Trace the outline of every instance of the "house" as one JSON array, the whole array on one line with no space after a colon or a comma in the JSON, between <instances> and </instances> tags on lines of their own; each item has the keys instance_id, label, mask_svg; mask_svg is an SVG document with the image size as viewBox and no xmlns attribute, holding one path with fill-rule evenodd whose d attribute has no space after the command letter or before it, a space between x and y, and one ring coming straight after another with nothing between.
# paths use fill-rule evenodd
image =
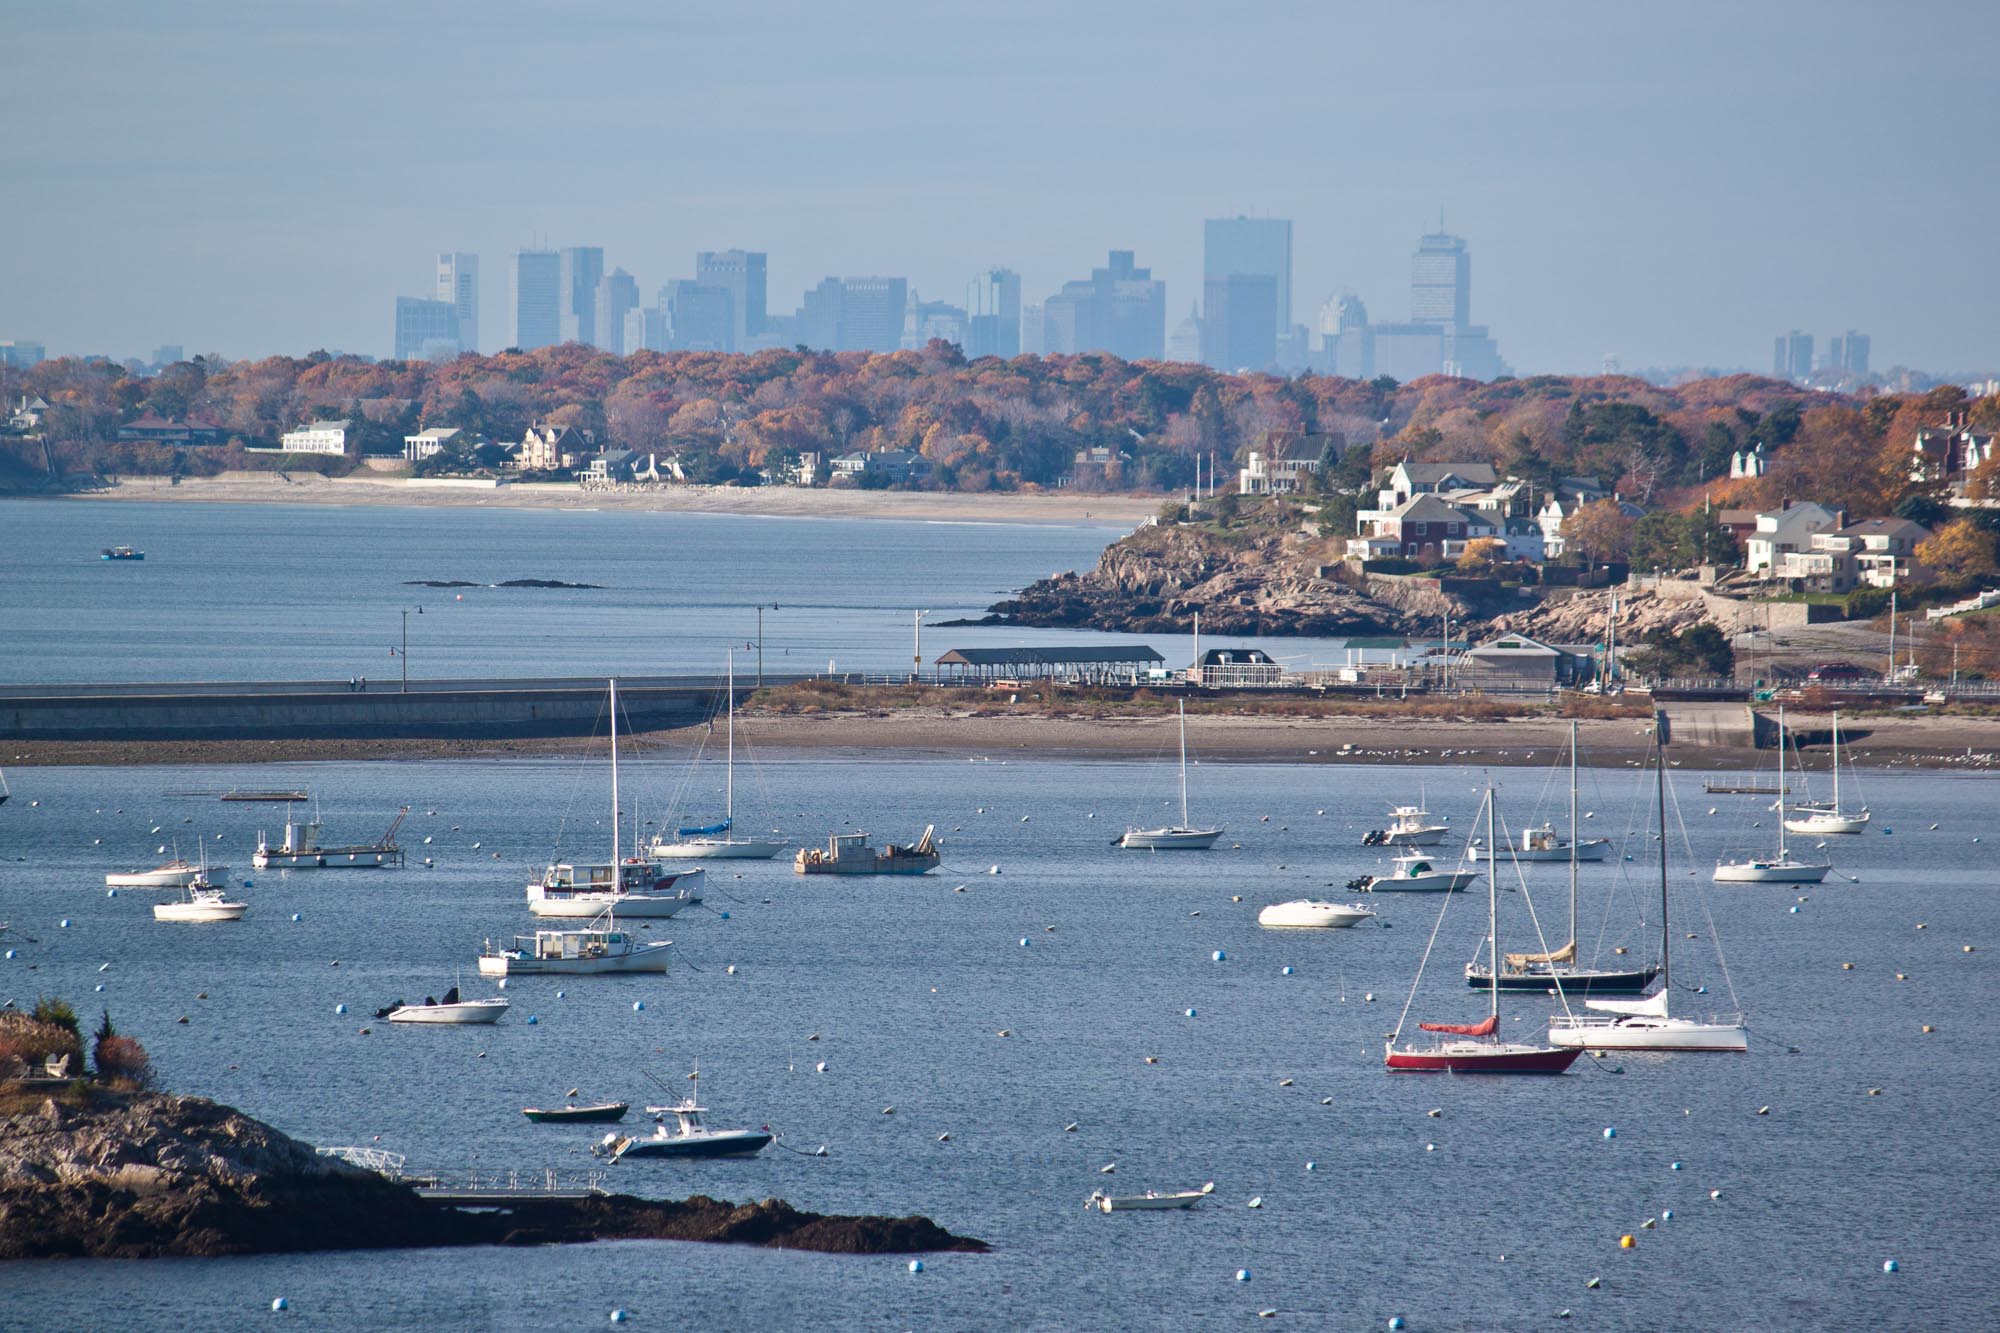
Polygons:
<instances>
[{"instance_id":1,"label":"house","mask_svg":"<svg viewBox=\"0 0 2000 1333\"><path fill-rule=\"evenodd\" d=\"M1788 553L1779 558L1773 577L1805 581L1819 591L1844 592L1863 587L1886 589L1895 587L1914 565L1916 546L1930 537L1929 529L1910 520L1892 517L1873 519L1813 534L1808 550Z\"/></svg>"},{"instance_id":2,"label":"house","mask_svg":"<svg viewBox=\"0 0 2000 1333\"><path fill-rule=\"evenodd\" d=\"M130 422L120 426L117 431L117 440L179 446L220 443L224 435L221 428L207 422L194 422L162 417L149 412Z\"/></svg>"},{"instance_id":3,"label":"house","mask_svg":"<svg viewBox=\"0 0 2000 1333\"><path fill-rule=\"evenodd\" d=\"M1388 557L1454 559L1463 552L1467 542L1477 538L1498 536L1501 530L1490 518L1455 507L1433 494L1419 494L1385 512L1367 511L1356 518L1365 531L1347 543L1347 556L1364 560Z\"/></svg>"},{"instance_id":4,"label":"house","mask_svg":"<svg viewBox=\"0 0 2000 1333\"><path fill-rule=\"evenodd\" d=\"M348 418L329 421L316 421L299 427L282 435L277 445L261 444L247 445L246 450L252 452L290 453L340 456L347 452L351 423Z\"/></svg>"},{"instance_id":5,"label":"house","mask_svg":"<svg viewBox=\"0 0 2000 1333\"><path fill-rule=\"evenodd\" d=\"M1844 520L1840 510L1809 502L1788 505L1779 511L1757 514L1755 527L1746 540L1745 571L1754 574L1761 572L1765 578L1780 576L1774 571L1785 554L1810 550L1812 535L1837 529Z\"/></svg>"},{"instance_id":6,"label":"house","mask_svg":"<svg viewBox=\"0 0 2000 1333\"><path fill-rule=\"evenodd\" d=\"M1282 666L1259 649L1210 649L1201 653L1193 669L1193 683L1204 688L1272 688L1279 684L1283 671Z\"/></svg>"},{"instance_id":7,"label":"house","mask_svg":"<svg viewBox=\"0 0 2000 1333\"><path fill-rule=\"evenodd\" d=\"M525 471L552 471L572 469L581 465L595 446L594 432L580 430L568 426L558 427L542 423L534 423L526 430L518 452L518 466Z\"/></svg>"},{"instance_id":8,"label":"house","mask_svg":"<svg viewBox=\"0 0 2000 1333\"><path fill-rule=\"evenodd\" d=\"M471 437L460 427L437 427L426 429L415 434L404 436L404 457L410 461L420 461L434 456L448 449L456 450L462 447L469 447L472 442Z\"/></svg>"},{"instance_id":9,"label":"house","mask_svg":"<svg viewBox=\"0 0 2000 1333\"><path fill-rule=\"evenodd\" d=\"M1319 458L1268 457L1260 451L1253 450L1248 453L1245 466L1239 470L1239 493L1246 495L1266 495L1293 494L1304 490L1309 479L1320 471Z\"/></svg>"},{"instance_id":10,"label":"house","mask_svg":"<svg viewBox=\"0 0 2000 1333\"><path fill-rule=\"evenodd\" d=\"M1493 487L1499 480L1491 463L1414 463L1406 458L1392 470L1386 487L1378 493L1378 510L1393 510L1419 494Z\"/></svg>"},{"instance_id":11,"label":"house","mask_svg":"<svg viewBox=\"0 0 2000 1333\"><path fill-rule=\"evenodd\" d=\"M1944 427L1918 429L1914 435L1910 477L1919 484L1945 486L1957 494L1963 494L1966 483L1972 473L1993 457L1995 438L1993 434L1980 434L1968 429L1966 412L1958 411L1949 414Z\"/></svg>"},{"instance_id":12,"label":"house","mask_svg":"<svg viewBox=\"0 0 2000 1333\"><path fill-rule=\"evenodd\" d=\"M1756 442L1750 448L1734 452L1731 457L1730 472L1731 479L1759 478L1766 474L1768 462L1765 447L1762 442Z\"/></svg>"},{"instance_id":13,"label":"house","mask_svg":"<svg viewBox=\"0 0 2000 1333\"><path fill-rule=\"evenodd\" d=\"M1131 454L1105 446L1093 446L1077 451L1073 458L1071 474L1062 484L1093 491L1115 489L1122 484L1124 466L1131 461Z\"/></svg>"},{"instance_id":14,"label":"house","mask_svg":"<svg viewBox=\"0 0 2000 1333\"><path fill-rule=\"evenodd\" d=\"M1583 679L1591 673L1593 663L1587 654L1548 645L1519 634L1510 634L1465 651L1452 668L1453 682L1469 688L1494 689L1553 689Z\"/></svg>"},{"instance_id":15,"label":"house","mask_svg":"<svg viewBox=\"0 0 2000 1333\"><path fill-rule=\"evenodd\" d=\"M50 409L50 405L42 398L22 395L9 415L8 424L13 429L24 432L38 429L44 416Z\"/></svg>"},{"instance_id":16,"label":"house","mask_svg":"<svg viewBox=\"0 0 2000 1333\"><path fill-rule=\"evenodd\" d=\"M612 484L634 481L636 472L643 466L657 480L657 470L653 468L650 456L644 458L631 449L606 449L590 458L584 468L584 480L594 484Z\"/></svg>"},{"instance_id":17,"label":"house","mask_svg":"<svg viewBox=\"0 0 2000 1333\"><path fill-rule=\"evenodd\" d=\"M831 463L831 479L838 481L844 477L849 484L857 484L865 479L891 485L918 479L929 471L929 462L919 454L906 450L885 450L873 452L854 452L834 458Z\"/></svg>"}]
</instances>

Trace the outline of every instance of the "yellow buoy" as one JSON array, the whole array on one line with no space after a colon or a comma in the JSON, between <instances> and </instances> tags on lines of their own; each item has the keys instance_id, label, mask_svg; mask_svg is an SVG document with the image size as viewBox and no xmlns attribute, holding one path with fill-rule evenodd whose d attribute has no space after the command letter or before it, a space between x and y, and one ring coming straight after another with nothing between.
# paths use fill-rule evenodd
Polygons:
<instances>
[{"instance_id":1,"label":"yellow buoy","mask_svg":"<svg viewBox=\"0 0 2000 1333\"><path fill-rule=\"evenodd\" d=\"M1635 1248L1637 1243L1635 1237L1630 1234L1620 1236L1619 1245L1621 1249L1628 1249Z\"/></svg>"}]
</instances>

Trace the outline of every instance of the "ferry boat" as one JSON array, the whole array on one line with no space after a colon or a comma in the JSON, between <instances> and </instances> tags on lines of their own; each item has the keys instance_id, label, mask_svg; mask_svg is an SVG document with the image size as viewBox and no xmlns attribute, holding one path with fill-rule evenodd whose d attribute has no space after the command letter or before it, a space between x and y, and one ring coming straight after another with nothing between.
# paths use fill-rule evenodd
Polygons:
<instances>
[{"instance_id":1,"label":"ferry boat","mask_svg":"<svg viewBox=\"0 0 2000 1333\"><path fill-rule=\"evenodd\" d=\"M934 836L934 826L927 826L914 846L887 845L878 853L867 845L867 832L831 835L827 850L800 849L794 863L796 874L884 875L918 875L926 873L940 864L941 854Z\"/></svg>"},{"instance_id":2,"label":"ferry boat","mask_svg":"<svg viewBox=\"0 0 2000 1333\"><path fill-rule=\"evenodd\" d=\"M395 834L410 809L404 806L381 839L376 844L326 847L319 844L324 824L317 816L308 823L286 820L282 844L272 848L262 830L251 862L257 869L355 868L401 867L404 863L404 851L395 843Z\"/></svg>"}]
</instances>

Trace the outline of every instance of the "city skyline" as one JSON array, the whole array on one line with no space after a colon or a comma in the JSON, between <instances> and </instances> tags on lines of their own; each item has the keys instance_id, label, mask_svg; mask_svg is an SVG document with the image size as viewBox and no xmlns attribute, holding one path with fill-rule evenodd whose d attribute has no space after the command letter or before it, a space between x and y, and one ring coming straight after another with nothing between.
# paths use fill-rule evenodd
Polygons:
<instances>
[{"instance_id":1,"label":"city skyline","mask_svg":"<svg viewBox=\"0 0 2000 1333\"><path fill-rule=\"evenodd\" d=\"M674 14L606 2L574 25L553 14L438 5L407 16L370 3L328 11L267 11L198 2L170 14L116 2L86 10L0 16L0 31L42 53L0 92L17 134L0 151L17 198L14 245L0 259L0 339L43 341L52 353L137 354L164 342L240 357L328 348L385 355L390 297L434 298L426 254L480 254L481 347L505 345L511 255L534 237L596 246L639 279L642 305L698 251L724 245L767 254L774 312L830 274L898 274L927 301L962 302L969 277L991 264L1021 274L1023 303L1037 304L1119 248L1164 281L1174 327L1205 283L1201 220L1242 214L1294 221L1293 323L1312 324L1325 300L1352 289L1383 319L1401 319L1411 236L1437 228L1469 238L1481 257L1476 319L1492 323L1516 372L1594 370L1611 354L1627 366L1769 366L1772 336L1791 327L1870 332L1873 364L1956 372L2000 366L2000 335L1978 316L1994 296L1980 225L1991 190L1955 147L2000 104L1976 57L2000 36L2000 17L1983 8L1931 4L1889 22L1860 5L1769 5L1730 14L1729 41L1696 11L1449 7L1432 17L1384 7L1268 8L1216 25L1196 8L1168 5L1120 32L1117 63L1094 58L1090 16L1032 3L1007 22L928 12L891 53L840 14L797 5L749 14ZM474 69L437 146L417 153L399 95L447 35ZM1902 60L1927 69L1924 98L1871 97L1838 134L1796 133L1775 152L1763 131ZM583 114L587 93L692 46L711 53L667 88L627 87L617 116ZM1867 187L1863 164L1886 157L1954 192L1960 206L1930 210ZM148 151L131 124L168 124L204 143L199 168ZM337 70L348 90L338 133L295 90ZM140 70L169 58L195 61L228 77L159 85ZM1422 50L1426 85L1419 98L1384 58ZM1936 45L1929 20L1949 20L1956 40ZM273 108L267 116L236 115L245 97ZM671 153L646 127L676 125ZM1753 221L1776 203L1784 225Z\"/></svg>"}]
</instances>

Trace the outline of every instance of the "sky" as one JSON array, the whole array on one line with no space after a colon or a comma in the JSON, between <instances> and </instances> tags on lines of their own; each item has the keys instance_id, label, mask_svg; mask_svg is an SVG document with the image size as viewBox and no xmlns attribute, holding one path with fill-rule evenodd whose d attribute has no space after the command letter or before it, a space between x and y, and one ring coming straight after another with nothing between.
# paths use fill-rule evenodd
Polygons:
<instances>
[{"instance_id":1,"label":"sky","mask_svg":"<svg viewBox=\"0 0 2000 1333\"><path fill-rule=\"evenodd\" d=\"M525 245L600 245L651 294L706 249L766 250L774 314L826 275L904 275L925 298L962 303L967 278L989 264L1015 268L1033 302L1125 248L1166 281L1170 328L1199 296L1203 218L1249 214L1294 220L1294 318L1309 323L1329 295L1352 288L1378 321L1408 318L1410 251L1440 218L1472 251L1472 309L1518 372L1596 372L1602 364L1770 368L1775 334L1868 332L1876 368L2000 371L1992 138L2000 122L2000 5L1938 2L1414 3L904 3L438 0L31 4L0 0L0 126L0 338L42 340L54 354L144 355L163 342L237 358L329 348L387 356L397 294L430 296L437 251L480 254L483 350L512 341L512 253Z\"/></svg>"}]
</instances>

